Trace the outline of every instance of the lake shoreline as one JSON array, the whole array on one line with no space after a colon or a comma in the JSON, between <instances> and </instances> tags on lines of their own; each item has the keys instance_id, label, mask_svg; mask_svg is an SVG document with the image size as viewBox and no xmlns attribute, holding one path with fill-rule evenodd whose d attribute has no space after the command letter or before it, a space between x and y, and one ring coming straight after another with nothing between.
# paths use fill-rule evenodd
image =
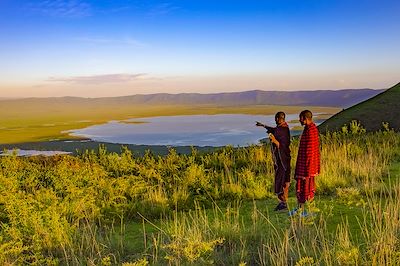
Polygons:
<instances>
[{"instance_id":1,"label":"lake shoreline","mask_svg":"<svg viewBox=\"0 0 400 266\"><path fill-rule=\"evenodd\" d=\"M120 121L114 120L104 124L89 127L82 129L72 130L68 132L71 136L78 137L89 138L98 142L105 142L109 143L156 146L187 146L208 147L206 146L218 147L230 145L233 146L247 146L253 144L258 144L260 139L266 138L266 129L255 126L257 120L265 124L272 126L276 125L274 115L223 114L215 114L213 115L199 115L161 116L150 118L134 119L130 120L143 123L128 124ZM287 119L292 120L297 118L298 114L287 114ZM297 119L295 123L289 124L290 129L300 125Z\"/></svg>"},{"instance_id":2,"label":"lake shoreline","mask_svg":"<svg viewBox=\"0 0 400 266\"><path fill-rule=\"evenodd\" d=\"M8 150L10 151L15 149L45 151L58 151L69 152L73 155L77 155L89 150L98 151L100 147L105 147L108 152L122 153L123 147L127 147L135 156L143 156L148 151L149 151L156 155L167 155L170 149L174 149L178 154L190 154L193 148L202 153L205 152L205 153L214 151L224 147L225 146L216 147L208 146L204 147L196 146L179 146L155 145L145 145L123 144L104 142L100 142L86 139L82 140L71 139L67 140L60 140L36 142L30 142L10 144L0 144L0 151Z\"/></svg>"},{"instance_id":3,"label":"lake shoreline","mask_svg":"<svg viewBox=\"0 0 400 266\"><path fill-rule=\"evenodd\" d=\"M227 106L211 105L166 105L154 106L144 105L139 107L128 105L96 106L78 105L70 106L69 104L51 103L44 105L39 105L26 106L26 103L20 108L14 103L7 106L3 103L0 115L1 124L0 129L0 144L6 144L36 142L44 142L54 139L63 140L74 139L63 132L78 129L82 129L91 126L103 124L113 120L119 121L132 119L153 117L158 116L197 115L233 114L273 115L278 111L283 110L287 113L298 113L302 110L311 108L308 106L290 106L256 105ZM310 109L315 113L323 113L329 116L339 112L340 108L330 107L320 107L314 106ZM26 112L20 112L22 107Z\"/></svg>"}]
</instances>

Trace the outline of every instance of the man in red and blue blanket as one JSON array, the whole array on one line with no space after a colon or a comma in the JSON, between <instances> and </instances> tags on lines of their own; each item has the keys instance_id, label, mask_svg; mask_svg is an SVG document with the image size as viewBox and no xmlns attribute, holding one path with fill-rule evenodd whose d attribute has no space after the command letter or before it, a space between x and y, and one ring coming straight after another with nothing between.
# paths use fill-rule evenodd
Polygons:
<instances>
[{"instance_id":1,"label":"man in red and blue blanket","mask_svg":"<svg viewBox=\"0 0 400 266\"><path fill-rule=\"evenodd\" d=\"M277 196L280 201L278 205L276 206L275 211L283 210L287 210L287 203L290 180L291 171L290 164L291 157L290 152L290 133L288 125L285 121L285 112L278 112L275 116L276 127L270 127L263 124L259 122L256 123L256 126L261 126L267 129L270 138L271 144L272 154L274 165L275 175L274 186L274 190Z\"/></svg>"},{"instance_id":2,"label":"man in red and blue blanket","mask_svg":"<svg viewBox=\"0 0 400 266\"><path fill-rule=\"evenodd\" d=\"M306 216L309 214L303 209L305 202L313 202L315 191L315 178L320 172L320 161L319 138L318 128L313 121L312 116L312 112L308 110L303 110L299 116L299 120L304 129L300 139L300 141L295 171L296 187L296 192L298 204L298 208L293 209L289 214L291 216L295 214L302 209L301 216Z\"/></svg>"}]
</instances>

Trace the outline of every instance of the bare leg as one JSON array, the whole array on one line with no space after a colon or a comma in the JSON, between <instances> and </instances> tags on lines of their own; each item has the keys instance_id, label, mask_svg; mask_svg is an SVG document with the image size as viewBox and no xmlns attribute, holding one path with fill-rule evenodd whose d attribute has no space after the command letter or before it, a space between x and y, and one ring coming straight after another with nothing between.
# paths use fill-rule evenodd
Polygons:
<instances>
[{"instance_id":1,"label":"bare leg","mask_svg":"<svg viewBox=\"0 0 400 266\"><path fill-rule=\"evenodd\" d=\"M285 182L285 184L283 190L283 194L282 201L284 201L286 203L288 199L289 188L290 186L290 182Z\"/></svg>"}]
</instances>

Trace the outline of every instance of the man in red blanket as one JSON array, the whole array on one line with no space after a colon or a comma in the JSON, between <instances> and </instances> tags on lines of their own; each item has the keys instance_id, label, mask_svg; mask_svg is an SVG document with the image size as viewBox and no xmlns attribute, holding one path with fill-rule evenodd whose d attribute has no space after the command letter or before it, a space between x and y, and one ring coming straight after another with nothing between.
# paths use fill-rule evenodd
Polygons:
<instances>
[{"instance_id":1,"label":"man in red blanket","mask_svg":"<svg viewBox=\"0 0 400 266\"><path fill-rule=\"evenodd\" d=\"M271 143L271 147L274 164L275 175L274 186L274 190L280 202L276 207L274 211L287 210L287 204L288 194L290 182L290 171L291 173L290 164L291 159L290 150L290 133L288 125L285 121L285 112L278 112L275 116L276 127L270 127L263 124L259 122L256 123L256 126L261 126L267 129L270 139Z\"/></svg>"},{"instance_id":2,"label":"man in red blanket","mask_svg":"<svg viewBox=\"0 0 400 266\"><path fill-rule=\"evenodd\" d=\"M312 112L308 110L303 110L299 116L299 120L304 129L300 139L300 141L295 171L296 187L296 192L298 204L298 208L292 210L289 214L291 216L296 214L299 210L303 210L300 216L308 216L307 212L303 208L305 202L307 201L311 202L314 198L315 188L315 178L320 172L320 162L319 139L319 133L317 128L312 119Z\"/></svg>"}]
</instances>

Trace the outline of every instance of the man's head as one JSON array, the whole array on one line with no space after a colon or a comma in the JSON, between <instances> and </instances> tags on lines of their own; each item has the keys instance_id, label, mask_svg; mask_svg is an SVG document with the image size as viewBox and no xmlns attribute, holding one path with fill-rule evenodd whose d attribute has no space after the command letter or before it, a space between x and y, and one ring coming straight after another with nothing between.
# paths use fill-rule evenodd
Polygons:
<instances>
[{"instance_id":1,"label":"man's head","mask_svg":"<svg viewBox=\"0 0 400 266\"><path fill-rule=\"evenodd\" d=\"M312 123L312 112L308 110L306 110L302 111L299 115L299 121L301 124L302 125L307 125L311 123Z\"/></svg>"},{"instance_id":2,"label":"man's head","mask_svg":"<svg viewBox=\"0 0 400 266\"><path fill-rule=\"evenodd\" d=\"M277 112L275 116L275 121L277 125L282 124L280 123L285 122L285 113L280 111L281 112Z\"/></svg>"}]
</instances>

